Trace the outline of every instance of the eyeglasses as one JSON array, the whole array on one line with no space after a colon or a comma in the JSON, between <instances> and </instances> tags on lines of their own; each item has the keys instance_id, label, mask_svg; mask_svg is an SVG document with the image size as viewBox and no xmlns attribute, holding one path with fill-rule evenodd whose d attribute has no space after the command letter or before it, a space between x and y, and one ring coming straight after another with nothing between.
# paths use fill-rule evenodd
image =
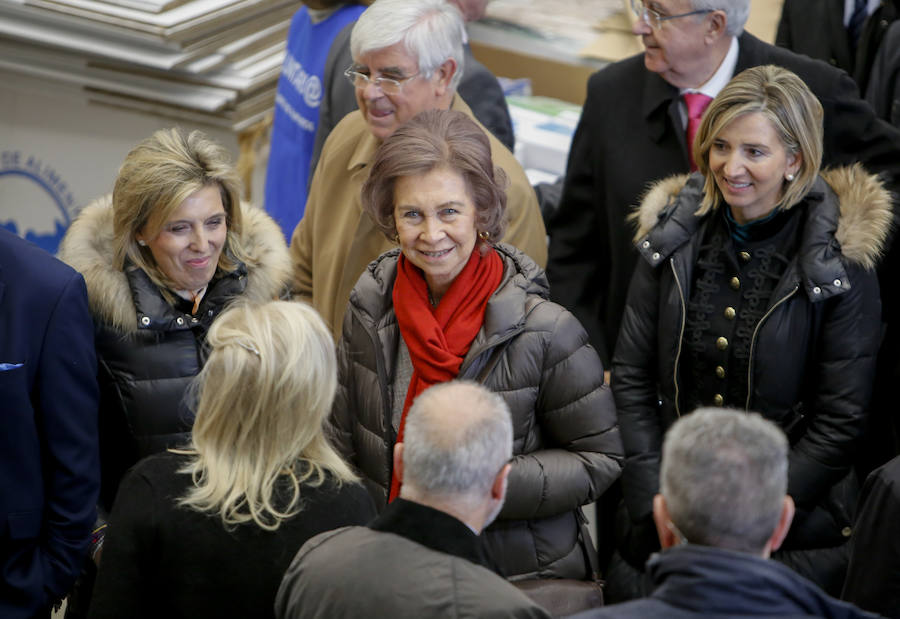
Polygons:
<instances>
[{"instance_id":1,"label":"eyeglasses","mask_svg":"<svg viewBox=\"0 0 900 619\"><path fill-rule=\"evenodd\" d=\"M367 75L354 70L350 67L344 71L343 75L357 88L364 88L371 83L383 93L386 95L395 95L400 93L405 83L419 75L420 71L412 75L400 78L390 78L382 77L372 78Z\"/></svg>"},{"instance_id":2,"label":"eyeglasses","mask_svg":"<svg viewBox=\"0 0 900 619\"><path fill-rule=\"evenodd\" d=\"M664 22L675 19L689 16L709 13L714 11L711 9L702 9L674 15L664 15L652 9L648 9L642 0L631 0L631 6L632 10L637 17L645 21L652 29L656 30L660 28Z\"/></svg>"}]
</instances>

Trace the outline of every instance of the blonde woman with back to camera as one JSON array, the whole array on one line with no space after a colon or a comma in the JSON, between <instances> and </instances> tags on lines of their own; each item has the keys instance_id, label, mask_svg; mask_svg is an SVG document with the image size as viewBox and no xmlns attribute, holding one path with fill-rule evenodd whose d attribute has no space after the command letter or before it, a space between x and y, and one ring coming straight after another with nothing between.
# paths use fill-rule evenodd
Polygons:
<instances>
[{"instance_id":1,"label":"blonde woman with back to camera","mask_svg":"<svg viewBox=\"0 0 900 619\"><path fill-rule=\"evenodd\" d=\"M134 467L122 482L111 516L111 524L91 607L90 617L273 617L274 597L283 574L297 550L311 536L341 526L366 524L375 514L371 498L326 439L323 423L331 408L337 382L333 339L314 309L302 303L275 301L259 306L241 303L223 313L208 332L209 357L196 382L197 406L192 440L187 448L151 456Z\"/></svg>"}]
</instances>

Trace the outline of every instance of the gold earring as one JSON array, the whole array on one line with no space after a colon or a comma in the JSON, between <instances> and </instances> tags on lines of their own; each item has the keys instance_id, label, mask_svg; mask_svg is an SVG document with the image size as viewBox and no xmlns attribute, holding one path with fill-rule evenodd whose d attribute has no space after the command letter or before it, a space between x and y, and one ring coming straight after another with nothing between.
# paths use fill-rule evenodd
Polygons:
<instances>
[{"instance_id":1,"label":"gold earring","mask_svg":"<svg viewBox=\"0 0 900 619\"><path fill-rule=\"evenodd\" d=\"M484 242L488 242L490 238L490 233L487 231L483 230L478 233L478 237Z\"/></svg>"}]
</instances>

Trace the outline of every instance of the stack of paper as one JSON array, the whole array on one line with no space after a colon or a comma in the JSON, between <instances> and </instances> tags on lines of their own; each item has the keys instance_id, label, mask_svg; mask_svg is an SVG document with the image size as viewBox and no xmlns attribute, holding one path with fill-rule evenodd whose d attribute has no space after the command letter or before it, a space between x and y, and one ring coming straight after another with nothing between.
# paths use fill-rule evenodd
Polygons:
<instances>
[{"instance_id":1,"label":"stack of paper","mask_svg":"<svg viewBox=\"0 0 900 619\"><path fill-rule=\"evenodd\" d=\"M572 139L580 116L581 107L558 99L536 96L514 96L507 97L516 137L515 155L533 184L540 182L552 182L564 174Z\"/></svg>"},{"instance_id":2,"label":"stack of paper","mask_svg":"<svg viewBox=\"0 0 900 619\"><path fill-rule=\"evenodd\" d=\"M85 100L179 119L221 126L238 131L261 119L272 108L277 80L284 55L284 45L291 16L301 5L300 0L0 0L0 73L38 78L51 89L62 84L78 87Z\"/></svg>"}]
</instances>

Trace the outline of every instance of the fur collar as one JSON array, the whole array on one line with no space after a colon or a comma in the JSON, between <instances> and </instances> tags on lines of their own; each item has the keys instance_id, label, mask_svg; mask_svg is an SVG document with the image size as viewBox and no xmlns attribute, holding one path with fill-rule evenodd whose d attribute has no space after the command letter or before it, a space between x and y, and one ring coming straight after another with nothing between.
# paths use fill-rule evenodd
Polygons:
<instances>
[{"instance_id":1,"label":"fur collar","mask_svg":"<svg viewBox=\"0 0 900 619\"><path fill-rule=\"evenodd\" d=\"M836 195L840 210L837 229L834 236L840 245L843 257L868 269L874 268L883 252L892 222L892 202L890 194L876 176L866 172L860 163L855 165L822 171L821 176ZM645 194L638 209L628 217L636 226L635 242L642 240L659 221L664 209L675 201L690 177L686 175L676 175L657 182Z\"/></svg>"},{"instance_id":2,"label":"fur collar","mask_svg":"<svg viewBox=\"0 0 900 619\"><path fill-rule=\"evenodd\" d=\"M110 325L118 331L126 333L136 331L138 327L137 315L131 291L125 273L112 267L113 245L113 215L110 194L96 200L84 208L67 232L60 248L59 258L83 274L87 286L90 308L95 320ZM248 272L247 285L242 297L250 302L259 303L279 297L290 282L292 270L290 259L283 235L277 224L263 211L247 204L242 204L243 228L241 239L248 255L246 265Z\"/></svg>"}]
</instances>

